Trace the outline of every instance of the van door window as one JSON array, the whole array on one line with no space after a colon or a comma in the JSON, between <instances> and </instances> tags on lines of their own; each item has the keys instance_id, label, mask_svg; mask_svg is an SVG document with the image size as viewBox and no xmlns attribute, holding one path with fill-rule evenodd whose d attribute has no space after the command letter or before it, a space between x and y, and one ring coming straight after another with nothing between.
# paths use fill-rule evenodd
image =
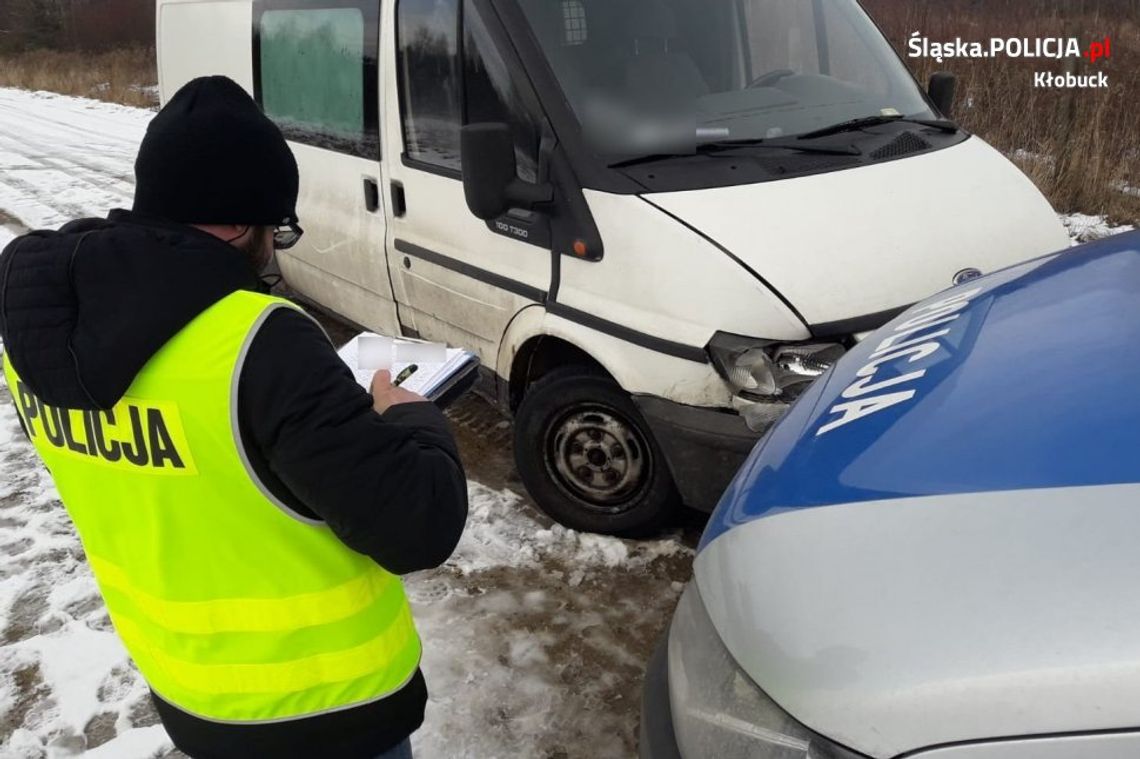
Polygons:
<instances>
[{"instance_id":1,"label":"van door window","mask_svg":"<svg viewBox=\"0 0 1140 759\"><path fill-rule=\"evenodd\" d=\"M518 178L532 183L537 181L538 157L540 131L528 108L522 101L512 82L505 60L496 47L477 8L468 0L464 14L464 123L500 122L510 124L514 137Z\"/></svg>"},{"instance_id":2,"label":"van door window","mask_svg":"<svg viewBox=\"0 0 1140 759\"><path fill-rule=\"evenodd\" d=\"M512 83L506 62L496 47L477 8L470 1L463 4L462 72L455 70L459 54L456 32L460 24L458 0L401 0L398 16L401 93L406 156L413 161L454 172L460 172L460 124L468 123L501 122L510 124L514 132L519 178L536 182L540 131Z\"/></svg>"},{"instance_id":3,"label":"van door window","mask_svg":"<svg viewBox=\"0 0 1140 759\"><path fill-rule=\"evenodd\" d=\"M398 49L405 152L408 159L455 172L460 171L459 127L460 121L460 104L457 65L458 0L400 0L398 11Z\"/></svg>"},{"instance_id":4,"label":"van door window","mask_svg":"<svg viewBox=\"0 0 1140 759\"><path fill-rule=\"evenodd\" d=\"M376 48L379 35L378 14L365 3L360 6L317 8L273 8L272 1L259 6L260 13L256 22L255 93L266 114L277 123L289 140L372 159L379 157Z\"/></svg>"}]
</instances>

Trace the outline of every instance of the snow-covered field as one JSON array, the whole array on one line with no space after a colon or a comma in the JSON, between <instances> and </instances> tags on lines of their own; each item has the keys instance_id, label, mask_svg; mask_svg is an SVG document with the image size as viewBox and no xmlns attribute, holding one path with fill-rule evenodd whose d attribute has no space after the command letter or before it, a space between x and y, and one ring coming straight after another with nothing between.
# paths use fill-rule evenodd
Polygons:
<instances>
[{"instance_id":1,"label":"snow-covered field","mask_svg":"<svg viewBox=\"0 0 1140 759\"><path fill-rule=\"evenodd\" d=\"M501 481L492 486L470 482L472 510L469 527L455 556L443 568L408 578L407 585L425 645L424 668L432 695L425 726L414 739L418 755L425 758L564 757L624 757L632 754L637 692L646 651L665 620L688 573L691 551L678 540L637 543L577 534L548 524ZM22 436L6 388L0 389L0 757L86 756L132 759L168 754L170 745L147 700L147 691L115 637L74 533L47 475ZM29 228L55 227L72 218L105 214L111 207L129 207L133 190L132 163L151 112L56 95L0 89L0 245ZM1119 231L1100 218L1077 215L1062 217L1075 241L1093 239ZM480 428L478 435L495 435L494 428Z\"/></svg>"},{"instance_id":2,"label":"snow-covered field","mask_svg":"<svg viewBox=\"0 0 1140 759\"><path fill-rule=\"evenodd\" d=\"M677 539L636 543L573 533L543 521L523 499L499 482L493 489L472 480L470 524L454 557L441 569L412 576L406 582L425 647L423 666L431 694L425 726L413 738L417 755L426 759L517 757L627 757L633 755L639 682L647 652L670 612L689 570L692 552ZM170 754L170 744L149 703L147 691L114 634L74 532L48 476L23 437L6 387L0 387L0 758L84 756L135 759ZM152 112L56 95L0 89L0 246L28 228L56 227L72 218L105 214L111 207L129 207L133 191L132 160ZM509 446L509 436L495 423L472 429L468 423L460 438L499 436L494 447ZM480 479L480 465L469 463L469 474Z\"/></svg>"}]
</instances>

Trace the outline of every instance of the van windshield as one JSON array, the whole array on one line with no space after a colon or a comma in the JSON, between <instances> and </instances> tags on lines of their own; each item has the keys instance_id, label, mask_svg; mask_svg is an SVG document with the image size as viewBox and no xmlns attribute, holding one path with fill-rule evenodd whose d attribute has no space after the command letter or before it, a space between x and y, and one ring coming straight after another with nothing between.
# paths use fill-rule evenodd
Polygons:
<instances>
[{"instance_id":1,"label":"van windshield","mask_svg":"<svg viewBox=\"0 0 1140 759\"><path fill-rule=\"evenodd\" d=\"M715 140L750 141L796 136L852 120L877 116L936 118L907 70L856 0L518 0L592 148L607 156L667 152Z\"/></svg>"}]
</instances>

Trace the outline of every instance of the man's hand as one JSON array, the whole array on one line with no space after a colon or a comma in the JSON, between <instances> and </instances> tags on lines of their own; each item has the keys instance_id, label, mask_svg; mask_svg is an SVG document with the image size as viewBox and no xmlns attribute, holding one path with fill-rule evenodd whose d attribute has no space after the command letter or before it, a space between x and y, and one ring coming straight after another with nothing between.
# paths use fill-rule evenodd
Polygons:
<instances>
[{"instance_id":1,"label":"man's hand","mask_svg":"<svg viewBox=\"0 0 1140 759\"><path fill-rule=\"evenodd\" d=\"M375 373L372 382L371 390L374 401L373 407L377 413L382 414L394 405L412 403L427 402L427 399L415 393L400 387L392 385L391 376L389 370L380 370Z\"/></svg>"}]
</instances>

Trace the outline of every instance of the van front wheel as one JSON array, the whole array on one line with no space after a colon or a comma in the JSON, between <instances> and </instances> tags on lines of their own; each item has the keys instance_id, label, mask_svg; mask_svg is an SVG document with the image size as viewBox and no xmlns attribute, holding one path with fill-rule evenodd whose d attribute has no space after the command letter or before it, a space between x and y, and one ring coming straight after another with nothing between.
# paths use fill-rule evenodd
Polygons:
<instances>
[{"instance_id":1,"label":"van front wheel","mask_svg":"<svg viewBox=\"0 0 1140 759\"><path fill-rule=\"evenodd\" d=\"M613 380L577 367L552 372L529 388L516 414L514 440L516 463L523 482L539 507L559 523L577 530L632 537L645 535L659 528L679 503L679 496L663 456L649 428L629 396Z\"/></svg>"}]
</instances>

